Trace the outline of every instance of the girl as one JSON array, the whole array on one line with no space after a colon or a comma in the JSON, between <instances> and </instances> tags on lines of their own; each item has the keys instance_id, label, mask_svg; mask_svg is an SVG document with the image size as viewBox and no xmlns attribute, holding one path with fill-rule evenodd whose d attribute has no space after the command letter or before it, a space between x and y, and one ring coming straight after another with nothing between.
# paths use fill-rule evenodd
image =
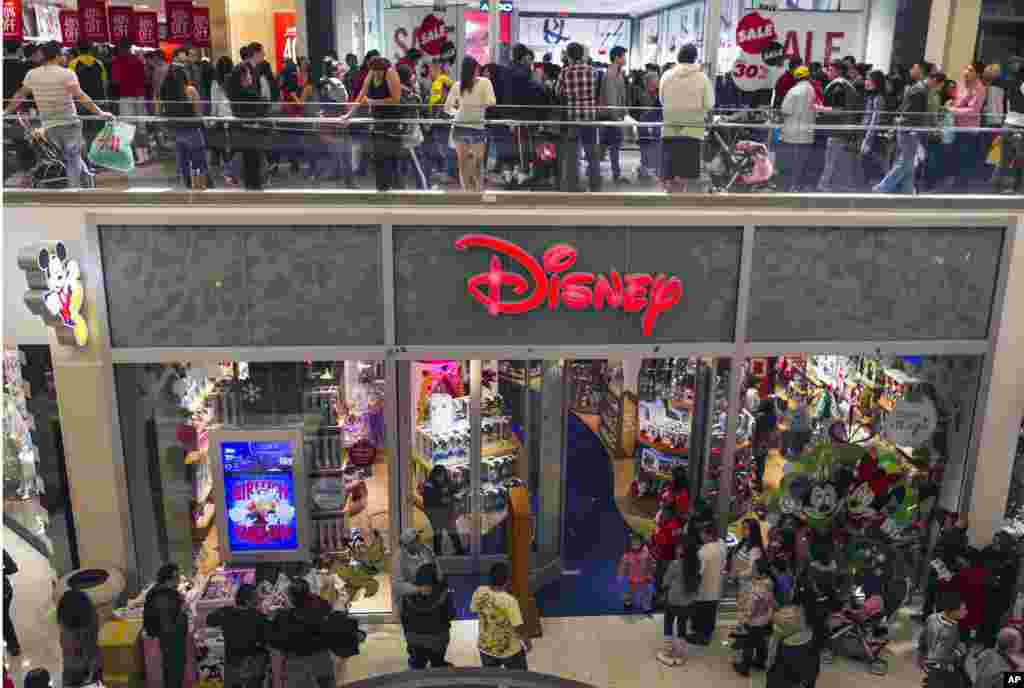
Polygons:
<instances>
[{"instance_id":1,"label":"girl","mask_svg":"<svg viewBox=\"0 0 1024 688\"><path fill-rule=\"evenodd\" d=\"M670 565L666 573L664 583L667 590L667 603L664 616L664 648L657 656L658 661L668 666L678 666L686 662L688 652L687 635L687 623L691 616L700 586L700 561L698 557L699 543L691 536L684 538L677 551L678 556ZM673 625L676 631L673 637Z\"/></svg>"},{"instance_id":2,"label":"girl","mask_svg":"<svg viewBox=\"0 0 1024 688\"><path fill-rule=\"evenodd\" d=\"M454 117L452 136L455 143L461 184L464 191L479 192L483 191L483 175L487 137L484 122L486 108L496 106L496 99L492 83L488 78L479 75L480 65L472 56L466 56L463 60L459 81L450 89L444 110Z\"/></svg>"},{"instance_id":3,"label":"girl","mask_svg":"<svg viewBox=\"0 0 1024 688\"><path fill-rule=\"evenodd\" d=\"M403 176L413 176L416 189L427 190L428 184L417 151L424 141L423 129L417 121L402 123L402 136L403 156L400 164ZM409 65L401 64L398 69L402 90L401 94L402 118L408 120L419 120L423 105L414 71Z\"/></svg>"},{"instance_id":4,"label":"girl","mask_svg":"<svg viewBox=\"0 0 1024 688\"><path fill-rule=\"evenodd\" d=\"M947 111L953 113L956 127L981 127L981 112L985 101L987 89L980 76L984 71L984 66L980 64L969 64L964 70L957 98L946 106ZM984 133L959 131L955 135L954 147L957 169L955 176L955 187L967 191L980 173L983 162L983 149Z\"/></svg>"},{"instance_id":5,"label":"girl","mask_svg":"<svg viewBox=\"0 0 1024 688\"><path fill-rule=\"evenodd\" d=\"M202 121L202 104L198 90L188 77L188 70L178 65L172 65L161 89L161 110L164 116L173 119L168 124L175 134L178 175L186 189L198 188L202 189L208 187L208 171L206 147L206 137Z\"/></svg>"},{"instance_id":6,"label":"girl","mask_svg":"<svg viewBox=\"0 0 1024 688\"><path fill-rule=\"evenodd\" d=\"M621 583L625 577L628 582L628 587L624 595L624 606L626 610L632 609L636 600L641 610L648 614L652 609L653 596L652 591L652 584L654 580L652 575L653 559L648 548L641 537L633 534L630 547L623 556L620 562L618 572L618 579Z\"/></svg>"},{"instance_id":7,"label":"girl","mask_svg":"<svg viewBox=\"0 0 1024 688\"><path fill-rule=\"evenodd\" d=\"M88 685L100 679L101 671L98 638L99 626L97 613L89 597L83 591L72 589L64 593L58 605L57 612L63 661L63 685L68 687Z\"/></svg>"},{"instance_id":8,"label":"girl","mask_svg":"<svg viewBox=\"0 0 1024 688\"><path fill-rule=\"evenodd\" d=\"M146 688L192 688L196 681L195 648L190 626L181 597L177 591L164 587L157 587L150 592L146 600L143 615L143 628L138 637L137 651L143 659L142 663Z\"/></svg>"},{"instance_id":9,"label":"girl","mask_svg":"<svg viewBox=\"0 0 1024 688\"><path fill-rule=\"evenodd\" d=\"M878 126L883 123L882 118L885 108L885 74L879 70L873 70L868 76L864 84L866 97L865 101L863 123L865 127L865 134L860 151L865 183L868 189L873 188L886 174L886 163L884 159L884 140Z\"/></svg>"},{"instance_id":10,"label":"girl","mask_svg":"<svg viewBox=\"0 0 1024 688\"><path fill-rule=\"evenodd\" d=\"M687 468L683 466L675 466L672 472L672 481L662 492L660 496L660 502L663 504L672 504L675 508L677 515L685 522L690 510L690 500Z\"/></svg>"},{"instance_id":11,"label":"girl","mask_svg":"<svg viewBox=\"0 0 1024 688\"><path fill-rule=\"evenodd\" d=\"M656 518L656 529L652 539L652 553L656 561L655 576L655 595L659 604L663 602L664 596L663 578L670 564L676 557L676 548L683 532L683 523L676 513L674 504L668 504L663 506Z\"/></svg>"},{"instance_id":12,"label":"girl","mask_svg":"<svg viewBox=\"0 0 1024 688\"><path fill-rule=\"evenodd\" d=\"M736 579L738 584L737 601L737 611L738 631L743 632L750 621L753 588L752 585L755 575L757 561L764 557L764 546L761 527L757 519L746 519L742 525L742 541L733 556L731 576Z\"/></svg>"},{"instance_id":13,"label":"girl","mask_svg":"<svg viewBox=\"0 0 1024 688\"><path fill-rule=\"evenodd\" d=\"M401 150L400 123L393 121L401 118L401 82L397 71L385 57L375 57L369 61L369 71L362 83L360 92L343 120L347 122L360 105L368 105L374 121L371 133L372 151L377 190L383 192L402 187L398 171L398 161Z\"/></svg>"},{"instance_id":14,"label":"girl","mask_svg":"<svg viewBox=\"0 0 1024 688\"><path fill-rule=\"evenodd\" d=\"M773 615L777 605L776 596L776 582L772 576L771 567L767 559L761 558L755 563L755 574L750 583L750 614L748 620L747 632L743 645L742 659L735 669L741 676L749 676L751 667L767 668L767 640L771 633Z\"/></svg>"}]
</instances>

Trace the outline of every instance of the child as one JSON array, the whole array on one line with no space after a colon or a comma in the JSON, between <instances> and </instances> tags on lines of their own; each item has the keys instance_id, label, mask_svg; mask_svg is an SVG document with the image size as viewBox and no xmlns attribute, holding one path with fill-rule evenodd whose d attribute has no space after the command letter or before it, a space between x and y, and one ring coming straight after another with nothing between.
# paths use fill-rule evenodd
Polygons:
<instances>
[{"instance_id":1,"label":"child","mask_svg":"<svg viewBox=\"0 0 1024 688\"><path fill-rule=\"evenodd\" d=\"M771 575L771 568L767 559L762 558L755 561L755 575L751 583L751 605L747 631L743 644L742 660L734 667L741 676L750 676L750 667L766 668L767 660L767 641L772 631L772 618L777 605L776 597L775 582Z\"/></svg>"},{"instance_id":2,"label":"child","mask_svg":"<svg viewBox=\"0 0 1024 688\"><path fill-rule=\"evenodd\" d=\"M650 552L642 538L634 534L631 540L631 546L624 554L620 562L618 572L618 579L621 583L625 577L628 586L624 595L624 606L626 610L632 609L635 601L641 610L648 614L652 609L653 603L653 595L652 584L654 579L651 573L653 562Z\"/></svg>"},{"instance_id":3,"label":"child","mask_svg":"<svg viewBox=\"0 0 1024 688\"><path fill-rule=\"evenodd\" d=\"M656 561L655 576L655 594L658 601L662 603L664 596L663 579L670 563L675 559L677 545L683 531L683 524L676 512L675 506L670 503L663 505L656 519L656 530L652 539L652 553Z\"/></svg>"},{"instance_id":4,"label":"child","mask_svg":"<svg viewBox=\"0 0 1024 688\"><path fill-rule=\"evenodd\" d=\"M40 668L31 669L25 676L24 681L24 688L52 688L51 675L46 669Z\"/></svg>"},{"instance_id":5,"label":"child","mask_svg":"<svg viewBox=\"0 0 1024 688\"><path fill-rule=\"evenodd\" d=\"M929 688L965 688L968 684L962 665L965 649L960 639L959 623L967 614L967 609L956 592L950 591L940 595L939 605L940 611L928 616L918 642L918 665L924 674L921 685Z\"/></svg>"},{"instance_id":6,"label":"child","mask_svg":"<svg viewBox=\"0 0 1024 688\"><path fill-rule=\"evenodd\" d=\"M685 536L678 548L677 557L668 567L664 580L667 594L664 618L664 649L656 655L659 661L668 666L679 666L686 663L688 651L687 637L687 621L691 618L700 588L700 561L698 556L699 544L694 536Z\"/></svg>"}]
</instances>

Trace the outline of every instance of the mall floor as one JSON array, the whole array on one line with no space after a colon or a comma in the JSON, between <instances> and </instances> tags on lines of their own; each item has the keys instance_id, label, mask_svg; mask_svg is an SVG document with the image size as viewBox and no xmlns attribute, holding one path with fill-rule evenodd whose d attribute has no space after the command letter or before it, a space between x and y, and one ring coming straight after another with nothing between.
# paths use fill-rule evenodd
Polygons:
<instances>
[{"instance_id":1,"label":"mall floor","mask_svg":"<svg viewBox=\"0 0 1024 688\"><path fill-rule=\"evenodd\" d=\"M653 657L660 643L661 616L564 617L543 619L543 637L536 639L529 660L533 671L558 675L604 688L619 688L647 686L712 685L717 688L764 687L764 674L756 673L748 680L735 674L728 663L732 653L720 643L693 653L686 667L671 669L660 665ZM54 574L46 560L10 530L5 528L3 545L17 561L21 571L11 579L15 588L14 617L23 648L23 656L10 663L14 684L20 688L25 671L34 667L47 667L54 677L55 688L60 688L60 657L51 591ZM883 679L870 674L862 663L840 659L825 669L817 685L821 687L867 688L882 685L898 688L916 688L921 680L911 660L913 634L920 629L903 614L895 628L889 675ZM406 651L400 628L391 624L373 625L360 655L348 661L347 681L406 670ZM455 622L448 657L457 666L479 666L479 658L475 650L476 620Z\"/></svg>"}]
</instances>

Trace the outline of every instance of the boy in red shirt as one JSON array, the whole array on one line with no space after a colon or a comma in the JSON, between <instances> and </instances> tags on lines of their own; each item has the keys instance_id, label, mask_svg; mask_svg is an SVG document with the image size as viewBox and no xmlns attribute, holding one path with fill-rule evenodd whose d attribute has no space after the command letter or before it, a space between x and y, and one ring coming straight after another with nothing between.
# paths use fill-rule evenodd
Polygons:
<instances>
[{"instance_id":1,"label":"boy in red shirt","mask_svg":"<svg viewBox=\"0 0 1024 688\"><path fill-rule=\"evenodd\" d=\"M656 519L656 529L652 538L651 552L655 559L655 589L656 599L660 601L664 600L663 580L669 565L675 558L677 544L681 541L684 529L684 525L673 503L663 505Z\"/></svg>"}]
</instances>

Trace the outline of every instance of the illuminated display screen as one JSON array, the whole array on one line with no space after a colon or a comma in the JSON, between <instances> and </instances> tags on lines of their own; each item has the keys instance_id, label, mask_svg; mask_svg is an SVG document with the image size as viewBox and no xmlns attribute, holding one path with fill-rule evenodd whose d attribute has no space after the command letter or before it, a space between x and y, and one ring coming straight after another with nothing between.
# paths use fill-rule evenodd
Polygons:
<instances>
[{"instance_id":1,"label":"illuminated display screen","mask_svg":"<svg viewBox=\"0 0 1024 688\"><path fill-rule=\"evenodd\" d=\"M291 441L247 442L225 442L221 444L221 458L224 474L224 487L227 512L228 538L231 549L236 552L295 551L299 547L296 518L294 462L295 448Z\"/></svg>"}]
</instances>

